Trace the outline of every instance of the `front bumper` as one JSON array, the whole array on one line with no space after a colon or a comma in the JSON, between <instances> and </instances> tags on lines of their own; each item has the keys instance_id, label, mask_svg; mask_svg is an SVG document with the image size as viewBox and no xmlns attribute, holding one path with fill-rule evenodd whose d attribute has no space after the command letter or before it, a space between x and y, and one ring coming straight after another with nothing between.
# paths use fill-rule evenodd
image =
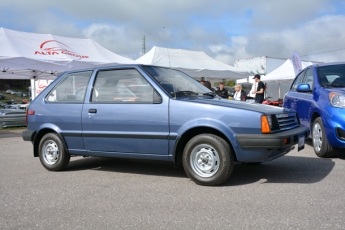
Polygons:
<instances>
[{"instance_id":1,"label":"front bumper","mask_svg":"<svg viewBox=\"0 0 345 230\"><path fill-rule=\"evenodd\" d=\"M310 132L309 127L301 126L290 130L269 134L237 134L236 137L242 149L263 149L270 150L281 149L285 149L297 144L300 136L308 137ZM284 138L288 138L288 142L284 144Z\"/></svg>"}]
</instances>

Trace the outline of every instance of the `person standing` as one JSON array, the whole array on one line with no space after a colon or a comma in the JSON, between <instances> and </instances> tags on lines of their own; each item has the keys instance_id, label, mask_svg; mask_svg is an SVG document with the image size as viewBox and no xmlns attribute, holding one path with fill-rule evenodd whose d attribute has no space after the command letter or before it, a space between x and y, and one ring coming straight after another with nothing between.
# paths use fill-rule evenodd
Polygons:
<instances>
[{"instance_id":1,"label":"person standing","mask_svg":"<svg viewBox=\"0 0 345 230\"><path fill-rule=\"evenodd\" d=\"M204 77L201 77L200 83L203 85L205 85L205 81Z\"/></svg>"},{"instance_id":2,"label":"person standing","mask_svg":"<svg viewBox=\"0 0 345 230\"><path fill-rule=\"evenodd\" d=\"M241 84L237 84L236 86L235 84L235 92L233 98L234 100L245 101L246 101L246 97L247 97L246 93L242 88Z\"/></svg>"},{"instance_id":3,"label":"person standing","mask_svg":"<svg viewBox=\"0 0 345 230\"><path fill-rule=\"evenodd\" d=\"M214 92L219 96L223 98L228 98L228 91L224 88L224 84L222 81L219 85L219 89L215 91L217 92Z\"/></svg>"},{"instance_id":4,"label":"person standing","mask_svg":"<svg viewBox=\"0 0 345 230\"><path fill-rule=\"evenodd\" d=\"M204 86L211 90L212 91L213 91L211 85L210 81L205 81Z\"/></svg>"},{"instance_id":5,"label":"person standing","mask_svg":"<svg viewBox=\"0 0 345 230\"><path fill-rule=\"evenodd\" d=\"M257 103L262 104L262 103L264 100L265 85L264 84L261 80L260 82L260 75L258 74L256 74L253 79L254 79L257 84L257 89L252 91L253 94L255 94L255 103Z\"/></svg>"}]
</instances>

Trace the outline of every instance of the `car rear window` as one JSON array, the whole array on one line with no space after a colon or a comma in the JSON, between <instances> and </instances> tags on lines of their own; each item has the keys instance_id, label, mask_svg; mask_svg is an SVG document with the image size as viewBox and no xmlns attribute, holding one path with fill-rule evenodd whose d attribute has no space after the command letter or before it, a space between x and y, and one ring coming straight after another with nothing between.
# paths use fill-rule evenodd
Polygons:
<instances>
[{"instance_id":1,"label":"car rear window","mask_svg":"<svg viewBox=\"0 0 345 230\"><path fill-rule=\"evenodd\" d=\"M92 71L85 71L83 72L79 72L71 73L64 77L64 78L60 83L56 85L52 91L48 94L47 99L46 97L47 102L59 103L63 102L64 103L68 102L75 103L82 103L84 100L87 87L89 81L92 73Z\"/></svg>"}]
</instances>

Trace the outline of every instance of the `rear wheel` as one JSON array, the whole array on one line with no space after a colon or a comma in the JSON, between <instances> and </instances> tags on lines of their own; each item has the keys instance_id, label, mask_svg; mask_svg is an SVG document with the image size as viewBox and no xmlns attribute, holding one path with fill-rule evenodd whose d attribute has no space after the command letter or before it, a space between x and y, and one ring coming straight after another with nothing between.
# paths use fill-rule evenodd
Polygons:
<instances>
[{"instance_id":1,"label":"rear wheel","mask_svg":"<svg viewBox=\"0 0 345 230\"><path fill-rule=\"evenodd\" d=\"M312 138L314 150L315 154L320 157L324 158L333 157L335 153L336 150L331 146L330 145L326 137L324 128L322 120L319 116L313 123L312 130Z\"/></svg>"},{"instance_id":2,"label":"rear wheel","mask_svg":"<svg viewBox=\"0 0 345 230\"><path fill-rule=\"evenodd\" d=\"M42 164L47 170L52 171L58 171L62 170L66 168L70 160L70 156L66 151L61 140L57 134L53 133L48 133L44 135L40 141L38 150L39 152L39 157Z\"/></svg>"},{"instance_id":3,"label":"rear wheel","mask_svg":"<svg viewBox=\"0 0 345 230\"><path fill-rule=\"evenodd\" d=\"M234 160L233 154L229 145L226 141L219 137L215 135L209 134L202 134L192 138L187 144L184 149L182 160L184 169L187 175L196 183L202 185L207 185L211 186L218 185L224 182L228 179L231 174L233 168Z\"/></svg>"}]
</instances>

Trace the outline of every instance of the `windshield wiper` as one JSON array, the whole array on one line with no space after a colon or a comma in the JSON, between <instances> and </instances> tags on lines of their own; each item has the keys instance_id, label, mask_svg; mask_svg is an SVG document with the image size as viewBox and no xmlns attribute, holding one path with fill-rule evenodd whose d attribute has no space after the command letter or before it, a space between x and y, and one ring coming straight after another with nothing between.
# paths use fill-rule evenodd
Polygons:
<instances>
[{"instance_id":1,"label":"windshield wiper","mask_svg":"<svg viewBox=\"0 0 345 230\"><path fill-rule=\"evenodd\" d=\"M332 82L331 87L345 87L345 85L339 84L333 84Z\"/></svg>"},{"instance_id":2,"label":"windshield wiper","mask_svg":"<svg viewBox=\"0 0 345 230\"><path fill-rule=\"evenodd\" d=\"M198 95L198 93L191 91L177 91L174 93L178 94L191 95Z\"/></svg>"},{"instance_id":3,"label":"windshield wiper","mask_svg":"<svg viewBox=\"0 0 345 230\"><path fill-rule=\"evenodd\" d=\"M213 92L206 92L208 93L203 93L203 95L208 96L216 97L215 96L217 95Z\"/></svg>"}]
</instances>

